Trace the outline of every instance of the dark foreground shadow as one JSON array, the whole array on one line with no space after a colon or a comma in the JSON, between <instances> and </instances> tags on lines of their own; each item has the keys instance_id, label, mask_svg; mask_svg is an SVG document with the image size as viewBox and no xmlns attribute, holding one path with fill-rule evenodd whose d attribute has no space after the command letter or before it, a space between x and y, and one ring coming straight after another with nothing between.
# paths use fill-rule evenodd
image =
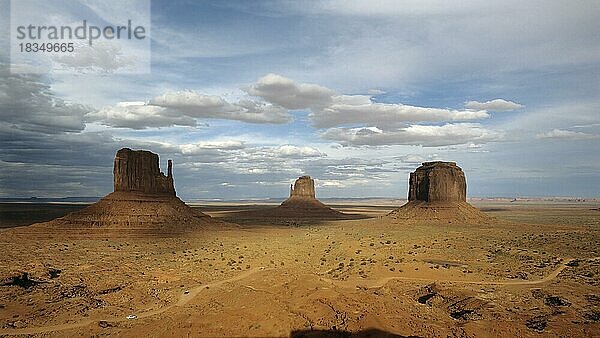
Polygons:
<instances>
[{"instance_id":1,"label":"dark foreground shadow","mask_svg":"<svg viewBox=\"0 0 600 338\"><path fill-rule=\"evenodd\" d=\"M369 329L358 331L351 332L347 331L339 330L312 330L296 330L291 332L290 335L291 338L319 338L323 337L328 338L344 338L348 337L357 338L376 338L380 337L389 338L419 338L416 336L403 336L399 335L389 332L377 329Z\"/></svg>"},{"instance_id":2,"label":"dark foreground shadow","mask_svg":"<svg viewBox=\"0 0 600 338\"><path fill-rule=\"evenodd\" d=\"M23 226L52 220L64 216L69 213L80 210L89 205L90 204L46 203L4 203L0 202L0 228L7 228Z\"/></svg>"},{"instance_id":3,"label":"dark foreground shadow","mask_svg":"<svg viewBox=\"0 0 600 338\"><path fill-rule=\"evenodd\" d=\"M252 227L256 226L264 227L267 226L295 227L312 226L316 226L330 224L331 222L347 220L364 220L371 219L374 217L363 216L340 218L283 218L285 217L261 218L258 217L254 218L247 217L243 218L238 216L232 217L223 216L225 217L215 217L213 218L224 220L222 221L238 224L242 226L253 228Z\"/></svg>"},{"instance_id":4,"label":"dark foreground shadow","mask_svg":"<svg viewBox=\"0 0 600 338\"><path fill-rule=\"evenodd\" d=\"M317 225L334 221L349 220L361 220L373 218L373 216L353 213L344 213L328 208L323 210L299 209L275 207L266 208L253 208L225 214L217 217L225 221L243 225L269 225L292 226L296 226Z\"/></svg>"}]
</instances>

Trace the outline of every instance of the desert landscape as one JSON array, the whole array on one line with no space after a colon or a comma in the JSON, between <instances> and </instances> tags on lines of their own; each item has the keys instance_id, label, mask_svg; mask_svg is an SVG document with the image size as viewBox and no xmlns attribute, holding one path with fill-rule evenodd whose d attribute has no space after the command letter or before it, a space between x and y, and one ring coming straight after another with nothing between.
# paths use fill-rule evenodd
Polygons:
<instances>
[{"instance_id":1,"label":"desert landscape","mask_svg":"<svg viewBox=\"0 0 600 338\"><path fill-rule=\"evenodd\" d=\"M467 200L465 174L455 162L426 162L410 175L408 201L356 201L327 206L315 197L314 179L302 175L291 188L290 197L279 206L237 203L208 203L187 205L175 196L170 160L167 175L160 172L158 156L149 151L118 150L114 164L114 192L91 205L2 204L3 229L0 234L3 251L0 269L0 336L78 337L83 336L167 336L370 337L599 337L600 328L600 232L600 204L598 200L487 199ZM41 214L66 216L27 226L27 215L38 222Z\"/></svg>"}]
</instances>

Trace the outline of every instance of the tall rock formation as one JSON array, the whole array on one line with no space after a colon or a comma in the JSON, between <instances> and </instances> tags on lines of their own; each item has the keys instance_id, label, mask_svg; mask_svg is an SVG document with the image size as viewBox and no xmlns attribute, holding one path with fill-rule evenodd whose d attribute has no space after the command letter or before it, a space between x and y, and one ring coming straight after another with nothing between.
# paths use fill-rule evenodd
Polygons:
<instances>
[{"instance_id":1,"label":"tall rock formation","mask_svg":"<svg viewBox=\"0 0 600 338\"><path fill-rule=\"evenodd\" d=\"M457 166L455 162L445 162L437 161L435 162L425 162L410 175L408 201L414 201L437 202L466 202L466 181L465 176L461 168Z\"/></svg>"},{"instance_id":2,"label":"tall rock formation","mask_svg":"<svg viewBox=\"0 0 600 338\"><path fill-rule=\"evenodd\" d=\"M172 174L172 161L168 159L168 173L166 177L159 169L159 156L149 151L141 150L134 151L128 148L122 148L116 153L113 172L114 176L114 191L135 191L150 194L160 194L175 195L175 191Z\"/></svg>"},{"instance_id":3,"label":"tall rock formation","mask_svg":"<svg viewBox=\"0 0 600 338\"><path fill-rule=\"evenodd\" d=\"M297 198L316 199L315 195L314 180L309 176L302 176L297 179L293 185L293 187L290 192L290 198L296 197Z\"/></svg>"},{"instance_id":4,"label":"tall rock formation","mask_svg":"<svg viewBox=\"0 0 600 338\"><path fill-rule=\"evenodd\" d=\"M315 184L313 179L309 176L301 176L290 187L290 197L276 207L259 210L252 210L239 212L231 215L231 220L240 221L248 220L257 221L263 220L272 223L277 223L282 222L286 224L292 224L306 222L312 223L323 220L346 219L356 219L356 215L345 214L331 208L324 204L315 197Z\"/></svg>"},{"instance_id":5,"label":"tall rock formation","mask_svg":"<svg viewBox=\"0 0 600 338\"><path fill-rule=\"evenodd\" d=\"M70 229L80 229L87 233L90 229L107 230L117 230L121 232L134 231L138 233L168 234L182 232L187 232L207 226L215 225L220 227L232 225L215 219L207 215L193 209L188 206L176 196L173 179L171 159L168 163L168 169L166 177L159 169L159 159L158 155L148 151L124 148L117 151L114 161L114 191L90 206L49 222L36 224L35 227Z\"/></svg>"},{"instance_id":6,"label":"tall rock formation","mask_svg":"<svg viewBox=\"0 0 600 338\"><path fill-rule=\"evenodd\" d=\"M386 215L395 222L410 223L455 224L481 224L490 223L493 219L466 202L466 180L463 170L454 162L425 162L412 173L409 178L409 184L408 203Z\"/></svg>"},{"instance_id":7,"label":"tall rock formation","mask_svg":"<svg viewBox=\"0 0 600 338\"><path fill-rule=\"evenodd\" d=\"M284 208L307 209L305 210L312 209L316 210L323 209L327 209L332 210L316 199L315 194L314 180L309 176L300 176L294 183L291 188L289 198L279 206Z\"/></svg>"}]
</instances>

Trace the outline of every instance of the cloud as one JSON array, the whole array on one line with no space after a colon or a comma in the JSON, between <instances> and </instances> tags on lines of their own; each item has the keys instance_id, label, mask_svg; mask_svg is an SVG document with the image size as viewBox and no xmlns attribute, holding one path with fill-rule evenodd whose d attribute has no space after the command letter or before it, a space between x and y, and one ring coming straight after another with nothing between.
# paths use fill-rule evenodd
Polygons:
<instances>
[{"instance_id":1,"label":"cloud","mask_svg":"<svg viewBox=\"0 0 600 338\"><path fill-rule=\"evenodd\" d=\"M261 102L249 100L241 100L235 104L243 109L226 114L229 116L223 118L226 118L249 123L266 124L283 124L291 122L293 118L286 110L278 106Z\"/></svg>"},{"instance_id":2,"label":"cloud","mask_svg":"<svg viewBox=\"0 0 600 338\"><path fill-rule=\"evenodd\" d=\"M502 112L515 110L523 107L523 105L514 102L501 99L496 99L484 102L472 101L468 101L464 103L465 108L473 110L484 110Z\"/></svg>"},{"instance_id":3,"label":"cloud","mask_svg":"<svg viewBox=\"0 0 600 338\"><path fill-rule=\"evenodd\" d=\"M244 99L236 103L229 103L220 96L212 95L208 95L195 91L174 91L155 97L149 101L148 105L161 107L170 109L195 118L216 118L221 119L236 120L249 123L268 124L282 124L290 122L292 119L291 115L283 108L267 103Z\"/></svg>"},{"instance_id":4,"label":"cloud","mask_svg":"<svg viewBox=\"0 0 600 338\"><path fill-rule=\"evenodd\" d=\"M326 180L316 179L315 183L317 187L324 187L341 188L345 188L357 186L363 186L369 184L371 181L368 179L352 178L347 179L330 179Z\"/></svg>"},{"instance_id":5,"label":"cloud","mask_svg":"<svg viewBox=\"0 0 600 338\"><path fill-rule=\"evenodd\" d=\"M278 162L280 163L292 160L300 160L325 157L326 155L314 147L306 146L285 145L281 146L269 146L259 147L261 146L248 147L239 154L239 160L256 166L259 163L263 163L264 165L272 167L274 163Z\"/></svg>"},{"instance_id":6,"label":"cloud","mask_svg":"<svg viewBox=\"0 0 600 338\"><path fill-rule=\"evenodd\" d=\"M329 104L336 93L331 89L314 84L299 84L283 76L271 73L259 78L256 82L246 89L247 93L251 95L260 97L267 101L278 105L288 109L302 109L325 106Z\"/></svg>"},{"instance_id":7,"label":"cloud","mask_svg":"<svg viewBox=\"0 0 600 338\"><path fill-rule=\"evenodd\" d=\"M538 134L536 138L545 139L549 139L570 140L581 140L600 139L600 135L586 133L560 129L553 129L553 130Z\"/></svg>"},{"instance_id":8,"label":"cloud","mask_svg":"<svg viewBox=\"0 0 600 338\"><path fill-rule=\"evenodd\" d=\"M191 90L167 92L156 96L145 103L122 103L89 115L89 119L109 126L136 129L142 129L154 127L187 126L197 126L196 119L210 118L234 120L250 123L265 124L284 124L292 121L292 116L286 109L310 109L309 117L314 127L321 129L349 125L375 126L384 129L406 127L408 123L428 122L433 123L470 121L488 118L489 115L485 109L477 110L460 110L443 108L421 107L396 103L384 103L374 102L371 95L350 95L340 94L333 90L316 84L298 83L288 78L272 73L262 77L245 89L248 94L259 98L254 99L246 98L232 103L217 95L210 95ZM505 110L508 104L517 105L511 102L494 100L482 104L498 110L503 103Z\"/></svg>"},{"instance_id":9,"label":"cloud","mask_svg":"<svg viewBox=\"0 0 600 338\"><path fill-rule=\"evenodd\" d=\"M299 158L318 157L326 156L316 148L305 146L301 147L290 145L285 145L273 149L274 152L280 156L286 158Z\"/></svg>"},{"instance_id":10,"label":"cloud","mask_svg":"<svg viewBox=\"0 0 600 338\"><path fill-rule=\"evenodd\" d=\"M82 105L67 102L58 97L43 80L41 76L35 75L10 74L5 64L0 64L0 113L2 117L2 122L18 129L50 134L69 132L78 132L84 129L84 116L92 109Z\"/></svg>"},{"instance_id":11,"label":"cloud","mask_svg":"<svg viewBox=\"0 0 600 338\"><path fill-rule=\"evenodd\" d=\"M314 84L297 83L292 80L276 74L268 74L249 87L247 93L289 109L310 109L309 118L315 128L329 128L320 134L322 138L340 143L347 146L410 145L436 146L483 142L499 139L501 134L485 128L478 124L466 123L448 123L444 125L417 125L409 123L425 122L434 123L468 121L488 118L489 115L485 109L473 110L460 110L412 106L398 103L383 103L373 102L371 95L349 95L339 94L331 89ZM500 103L495 100L484 104L496 109L500 108ZM362 127L338 127L348 125L362 125ZM504 100L504 109L510 102Z\"/></svg>"},{"instance_id":12,"label":"cloud","mask_svg":"<svg viewBox=\"0 0 600 338\"><path fill-rule=\"evenodd\" d=\"M316 128L325 128L349 124L368 124L385 125L392 124L396 125L407 122L470 121L489 117L488 113L484 110L473 111L469 110L462 111L449 109L420 107L395 103L376 103L372 101L372 95L383 93L382 91L372 91L376 94L362 95L344 95L325 87L314 84L298 83L291 79L275 74L267 74L259 79L246 90L248 94L260 97L265 100L288 109L311 109L309 117Z\"/></svg>"},{"instance_id":13,"label":"cloud","mask_svg":"<svg viewBox=\"0 0 600 338\"><path fill-rule=\"evenodd\" d=\"M160 106L148 105L142 102L122 102L114 106L105 108L96 112L90 113L86 116L87 121L93 122L97 121L102 124L118 128L143 129L149 128L168 127L177 125L194 127L198 124L193 117L187 116Z\"/></svg>"},{"instance_id":14,"label":"cloud","mask_svg":"<svg viewBox=\"0 0 600 338\"><path fill-rule=\"evenodd\" d=\"M97 41L93 46L83 43L78 44L73 53L58 53L51 58L60 65L68 67L67 69L73 68L79 72L91 71L92 72L104 72L111 73L123 68L126 68L136 64L138 60L132 55L124 55L120 44L101 41Z\"/></svg>"},{"instance_id":15,"label":"cloud","mask_svg":"<svg viewBox=\"0 0 600 338\"><path fill-rule=\"evenodd\" d=\"M411 125L405 128L401 128L392 130L385 130L375 127L345 128L331 128L322 133L322 137L329 140L335 141L347 146L369 146L392 145L418 145L426 147L432 147L448 145L455 145L469 143L482 143L501 140L502 134L485 128L479 124L469 123L458 123L456 124L447 124L439 126Z\"/></svg>"},{"instance_id":16,"label":"cloud","mask_svg":"<svg viewBox=\"0 0 600 338\"><path fill-rule=\"evenodd\" d=\"M334 104L322 110L313 112L310 115L314 126L318 128L324 128L348 124L375 124L379 126L387 125L391 124L396 125L407 122L430 122L453 121L465 121L481 119L489 117L486 111L482 110L476 111L462 111L446 109L418 107L409 105L366 102L361 104L344 103Z\"/></svg>"},{"instance_id":17,"label":"cloud","mask_svg":"<svg viewBox=\"0 0 600 338\"><path fill-rule=\"evenodd\" d=\"M162 94L151 99L147 105L173 109L183 112L192 117L202 118L211 117L222 114L239 110L239 108L229 103L219 96L213 95L208 95L195 91L175 91Z\"/></svg>"},{"instance_id":18,"label":"cloud","mask_svg":"<svg viewBox=\"0 0 600 338\"><path fill-rule=\"evenodd\" d=\"M539 2L506 1L501 4L487 1L468 1L461 4L441 1L423 3L419 1L403 1L401 7L394 1L385 0L366 3L343 1L322 1L310 6L287 4L281 9L282 15L310 15L322 19L322 25L315 42L320 55L313 57L320 62L297 71L310 78L339 84L354 83L365 88L383 86L387 88L408 87L437 83L443 88L451 79L468 78L474 89L486 90L485 80L504 82L505 89L508 81L526 90L533 90L520 80L531 76L532 71L547 79L550 71L555 74L560 67L573 67L598 62L598 35L591 33L600 27L592 8L598 10L598 4L587 1L570 4L559 2L545 5L543 14L539 12ZM515 25L514 22L527 22L527 25ZM571 22L581 23L574 26Z\"/></svg>"},{"instance_id":19,"label":"cloud","mask_svg":"<svg viewBox=\"0 0 600 338\"><path fill-rule=\"evenodd\" d=\"M182 154L186 155L189 154L195 154L203 150L209 149L232 150L237 150L246 148L245 142L237 140L227 140L223 141L204 141L188 144L179 145L178 147Z\"/></svg>"},{"instance_id":20,"label":"cloud","mask_svg":"<svg viewBox=\"0 0 600 338\"><path fill-rule=\"evenodd\" d=\"M205 119L210 118L232 120L260 124L284 124L292 121L292 117L284 108L267 103L249 100L241 100L236 103L230 103L218 95L208 95L193 90L168 92L154 97L147 102L122 102L114 106L105 108L88 116L91 121L96 121L109 126L136 129L142 129L158 127L183 126L197 126L197 119Z\"/></svg>"},{"instance_id":21,"label":"cloud","mask_svg":"<svg viewBox=\"0 0 600 338\"><path fill-rule=\"evenodd\" d=\"M310 109L309 117L314 127L321 129L329 128L319 134L324 139L338 142L347 146L411 145L436 146L487 142L500 139L500 133L485 128L478 124L468 123L447 123L443 125L418 125L413 123L463 122L488 118L489 115L485 109L460 110L441 108L420 107L398 103L385 103L373 102L372 95L348 95L340 94L331 89L314 84L297 83L292 80L276 74L269 74L261 78L247 89L248 94L258 96L265 100L289 109ZM508 104L517 105L511 102L494 100L483 104L498 110L503 102L505 109Z\"/></svg>"}]
</instances>

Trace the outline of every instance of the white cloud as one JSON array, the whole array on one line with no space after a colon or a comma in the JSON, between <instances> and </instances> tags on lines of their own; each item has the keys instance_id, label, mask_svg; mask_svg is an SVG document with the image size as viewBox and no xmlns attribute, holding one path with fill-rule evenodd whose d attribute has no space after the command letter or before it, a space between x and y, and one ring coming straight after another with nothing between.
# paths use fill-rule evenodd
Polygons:
<instances>
[{"instance_id":1,"label":"white cloud","mask_svg":"<svg viewBox=\"0 0 600 338\"><path fill-rule=\"evenodd\" d=\"M204 118L239 110L239 108L229 103L219 96L213 95L208 95L195 91L175 91L162 94L151 99L148 103L148 105L174 109L184 112L191 117Z\"/></svg>"},{"instance_id":2,"label":"white cloud","mask_svg":"<svg viewBox=\"0 0 600 338\"><path fill-rule=\"evenodd\" d=\"M327 155L313 147L308 146L284 145L280 146L249 147L243 150L243 152L239 154L240 158L239 159L250 164L255 165L262 163L268 166L272 167L275 162L281 163L289 161L324 157Z\"/></svg>"},{"instance_id":3,"label":"white cloud","mask_svg":"<svg viewBox=\"0 0 600 338\"><path fill-rule=\"evenodd\" d=\"M292 80L276 74L269 74L261 78L247 89L248 93L289 109L310 109L309 119L316 128L330 128L321 133L322 138L350 146L407 145L437 146L487 142L499 139L502 134L485 128L478 124L466 123L448 123L444 125L418 125L409 123L426 122L432 123L466 121L488 118L489 115L485 109L472 110L461 110L412 106L398 103L383 103L373 102L371 95L342 95L328 88L313 84L297 83ZM507 108L507 105L517 105L511 102L494 100L483 104L495 109ZM362 127L337 127L348 125L362 125Z\"/></svg>"},{"instance_id":4,"label":"white cloud","mask_svg":"<svg viewBox=\"0 0 600 338\"><path fill-rule=\"evenodd\" d=\"M204 119L208 118L234 120L250 123L265 124L283 124L291 121L292 117L285 109L268 103L246 100L241 100L236 103L231 103L216 95L207 95L193 90L168 92L153 98L146 103L142 102L123 102L88 115L89 121L98 121L103 124L115 127L121 127L135 129L142 129L159 127L182 126L197 126L197 119Z\"/></svg>"},{"instance_id":5,"label":"white cloud","mask_svg":"<svg viewBox=\"0 0 600 338\"><path fill-rule=\"evenodd\" d=\"M334 104L322 110L312 112L310 116L315 127L320 128L324 128L347 124L354 124L358 123L382 126L391 124L396 125L407 122L429 122L452 121L464 121L480 119L489 117L486 111L482 110L478 111L463 111L435 108L429 108L398 104L376 103L371 102L360 104Z\"/></svg>"},{"instance_id":6,"label":"white cloud","mask_svg":"<svg viewBox=\"0 0 600 338\"><path fill-rule=\"evenodd\" d=\"M574 100L551 105L543 105L542 107L529 109L525 112L503 122L497 127L507 131L507 136L515 140L536 138L540 139L547 138L558 138L561 133L563 138L567 138L564 134L572 133L575 128L589 135L600 134L600 122L600 102L597 98L590 100ZM574 136L572 134L571 138L584 138L589 137L584 135Z\"/></svg>"},{"instance_id":7,"label":"white cloud","mask_svg":"<svg viewBox=\"0 0 600 338\"><path fill-rule=\"evenodd\" d=\"M293 118L284 108L274 105L262 102L247 100L241 100L235 104L243 109L228 113L228 119L238 120L243 122L265 124L283 124L291 122Z\"/></svg>"},{"instance_id":8,"label":"white cloud","mask_svg":"<svg viewBox=\"0 0 600 338\"><path fill-rule=\"evenodd\" d=\"M259 79L246 90L248 94L260 97L270 102L288 109L311 109L310 117L314 126L318 128L325 128L348 124L395 125L407 122L418 122L465 121L487 118L489 116L485 110L474 111L470 110L461 111L449 109L420 107L393 103L376 103L372 101L372 94L366 95L344 95L325 87L314 84L298 83L288 78L275 74L267 74ZM373 93L382 93L380 90Z\"/></svg>"},{"instance_id":9,"label":"white cloud","mask_svg":"<svg viewBox=\"0 0 600 338\"><path fill-rule=\"evenodd\" d=\"M339 180L333 179L319 179L315 180L316 187L325 187L340 188L344 188L351 187L359 185L366 185L372 182L368 179L354 178L347 179L343 179Z\"/></svg>"},{"instance_id":10,"label":"white cloud","mask_svg":"<svg viewBox=\"0 0 600 338\"><path fill-rule=\"evenodd\" d=\"M331 89L314 84L299 84L288 78L275 74L267 74L259 79L246 90L248 94L260 97L267 101L278 105L288 109L304 109L314 107L320 107L328 105L332 101L332 97L337 94Z\"/></svg>"},{"instance_id":11,"label":"white cloud","mask_svg":"<svg viewBox=\"0 0 600 338\"><path fill-rule=\"evenodd\" d=\"M261 78L247 89L248 93L289 109L310 109L309 119L316 128L330 128L321 133L322 138L338 142L344 145L360 146L365 145L413 145L436 146L486 142L499 139L501 134L485 128L478 124L468 123L448 123L444 125L418 125L410 123L427 122L432 123L469 121L487 118L490 116L485 109L457 110L453 109L421 107L394 103L383 103L373 102L371 95L348 95L340 94L328 88L313 84L297 83L292 80L276 74L269 74ZM517 105L511 102L495 100L482 104L495 109L505 108L509 105ZM337 127L350 125L362 127Z\"/></svg>"},{"instance_id":12,"label":"white cloud","mask_svg":"<svg viewBox=\"0 0 600 338\"><path fill-rule=\"evenodd\" d=\"M163 107L145 104L142 102L122 102L112 107L104 108L96 112L91 113L86 116L87 121L93 122L97 121L105 125L120 128L140 129L164 127L170 127L175 125L196 127L197 123L195 119L191 117L171 111Z\"/></svg>"},{"instance_id":13,"label":"white cloud","mask_svg":"<svg viewBox=\"0 0 600 338\"><path fill-rule=\"evenodd\" d=\"M60 66L66 66L66 69L73 68L79 72L84 72L88 71L95 72L104 72L111 73L123 68L127 68L136 64L137 60L133 55L124 55L123 51L120 44L100 41L91 46L85 43L79 43L75 48L74 53L58 53L51 58L58 63L56 71L61 71Z\"/></svg>"},{"instance_id":14,"label":"white cloud","mask_svg":"<svg viewBox=\"0 0 600 338\"><path fill-rule=\"evenodd\" d=\"M272 149L275 153L282 157L291 158L298 158L317 157L321 157L325 155L317 149L312 147L305 146L301 147L290 145L285 145Z\"/></svg>"},{"instance_id":15,"label":"white cloud","mask_svg":"<svg viewBox=\"0 0 600 338\"><path fill-rule=\"evenodd\" d=\"M447 124L440 126L412 125L405 128L401 128L392 130L385 130L375 127L345 128L331 128L322 133L322 137L329 140L335 141L348 146L368 146L391 145L420 145L426 147L430 147L471 143L482 143L501 140L502 133L487 129L478 124L470 123L459 123L457 124Z\"/></svg>"},{"instance_id":16,"label":"white cloud","mask_svg":"<svg viewBox=\"0 0 600 338\"><path fill-rule=\"evenodd\" d=\"M205 141L197 142L189 144L184 144L177 146L178 150L185 155L191 155L200 153L206 150L214 149L223 150L237 150L245 148L245 142L236 140L225 140L223 141Z\"/></svg>"},{"instance_id":17,"label":"white cloud","mask_svg":"<svg viewBox=\"0 0 600 338\"><path fill-rule=\"evenodd\" d=\"M251 123L281 124L290 122L292 118L290 114L282 108L271 104L249 100L242 100L236 103L229 103L220 96L203 94L196 91L178 91L163 94L152 99L148 104L172 109L180 112L186 115L197 118L215 118L235 120Z\"/></svg>"},{"instance_id":18,"label":"white cloud","mask_svg":"<svg viewBox=\"0 0 600 338\"><path fill-rule=\"evenodd\" d=\"M421 107L396 103L383 103L373 102L371 95L350 95L340 94L331 89L315 84L298 83L288 78L275 74L267 74L245 89L248 94L259 97L267 102L245 98L234 103L229 102L219 95L210 95L191 90L168 92L154 97L144 104L134 105L121 104L90 115L90 119L112 126L139 129L151 127L165 127L177 125L196 126L196 119L209 118L235 120L249 123L268 124L283 124L292 121L292 115L285 109L310 109L309 119L316 128L328 128L349 125L375 126L384 130L403 128L409 123L428 122L432 123L473 121L490 117L485 109L473 110L474 105L479 102L469 102L469 110L460 110L443 108ZM494 100L480 104L495 109L506 109L517 104L509 101Z\"/></svg>"},{"instance_id":19,"label":"white cloud","mask_svg":"<svg viewBox=\"0 0 600 338\"><path fill-rule=\"evenodd\" d=\"M536 138L547 139L573 140L583 140L596 139L600 139L600 135L586 133L560 129L553 129L553 130L538 134Z\"/></svg>"},{"instance_id":20,"label":"white cloud","mask_svg":"<svg viewBox=\"0 0 600 338\"><path fill-rule=\"evenodd\" d=\"M465 108L473 110L484 110L502 112L515 110L523 107L523 105L514 102L501 99L494 99L494 100L483 102L473 101L469 101L465 102Z\"/></svg>"}]
</instances>

